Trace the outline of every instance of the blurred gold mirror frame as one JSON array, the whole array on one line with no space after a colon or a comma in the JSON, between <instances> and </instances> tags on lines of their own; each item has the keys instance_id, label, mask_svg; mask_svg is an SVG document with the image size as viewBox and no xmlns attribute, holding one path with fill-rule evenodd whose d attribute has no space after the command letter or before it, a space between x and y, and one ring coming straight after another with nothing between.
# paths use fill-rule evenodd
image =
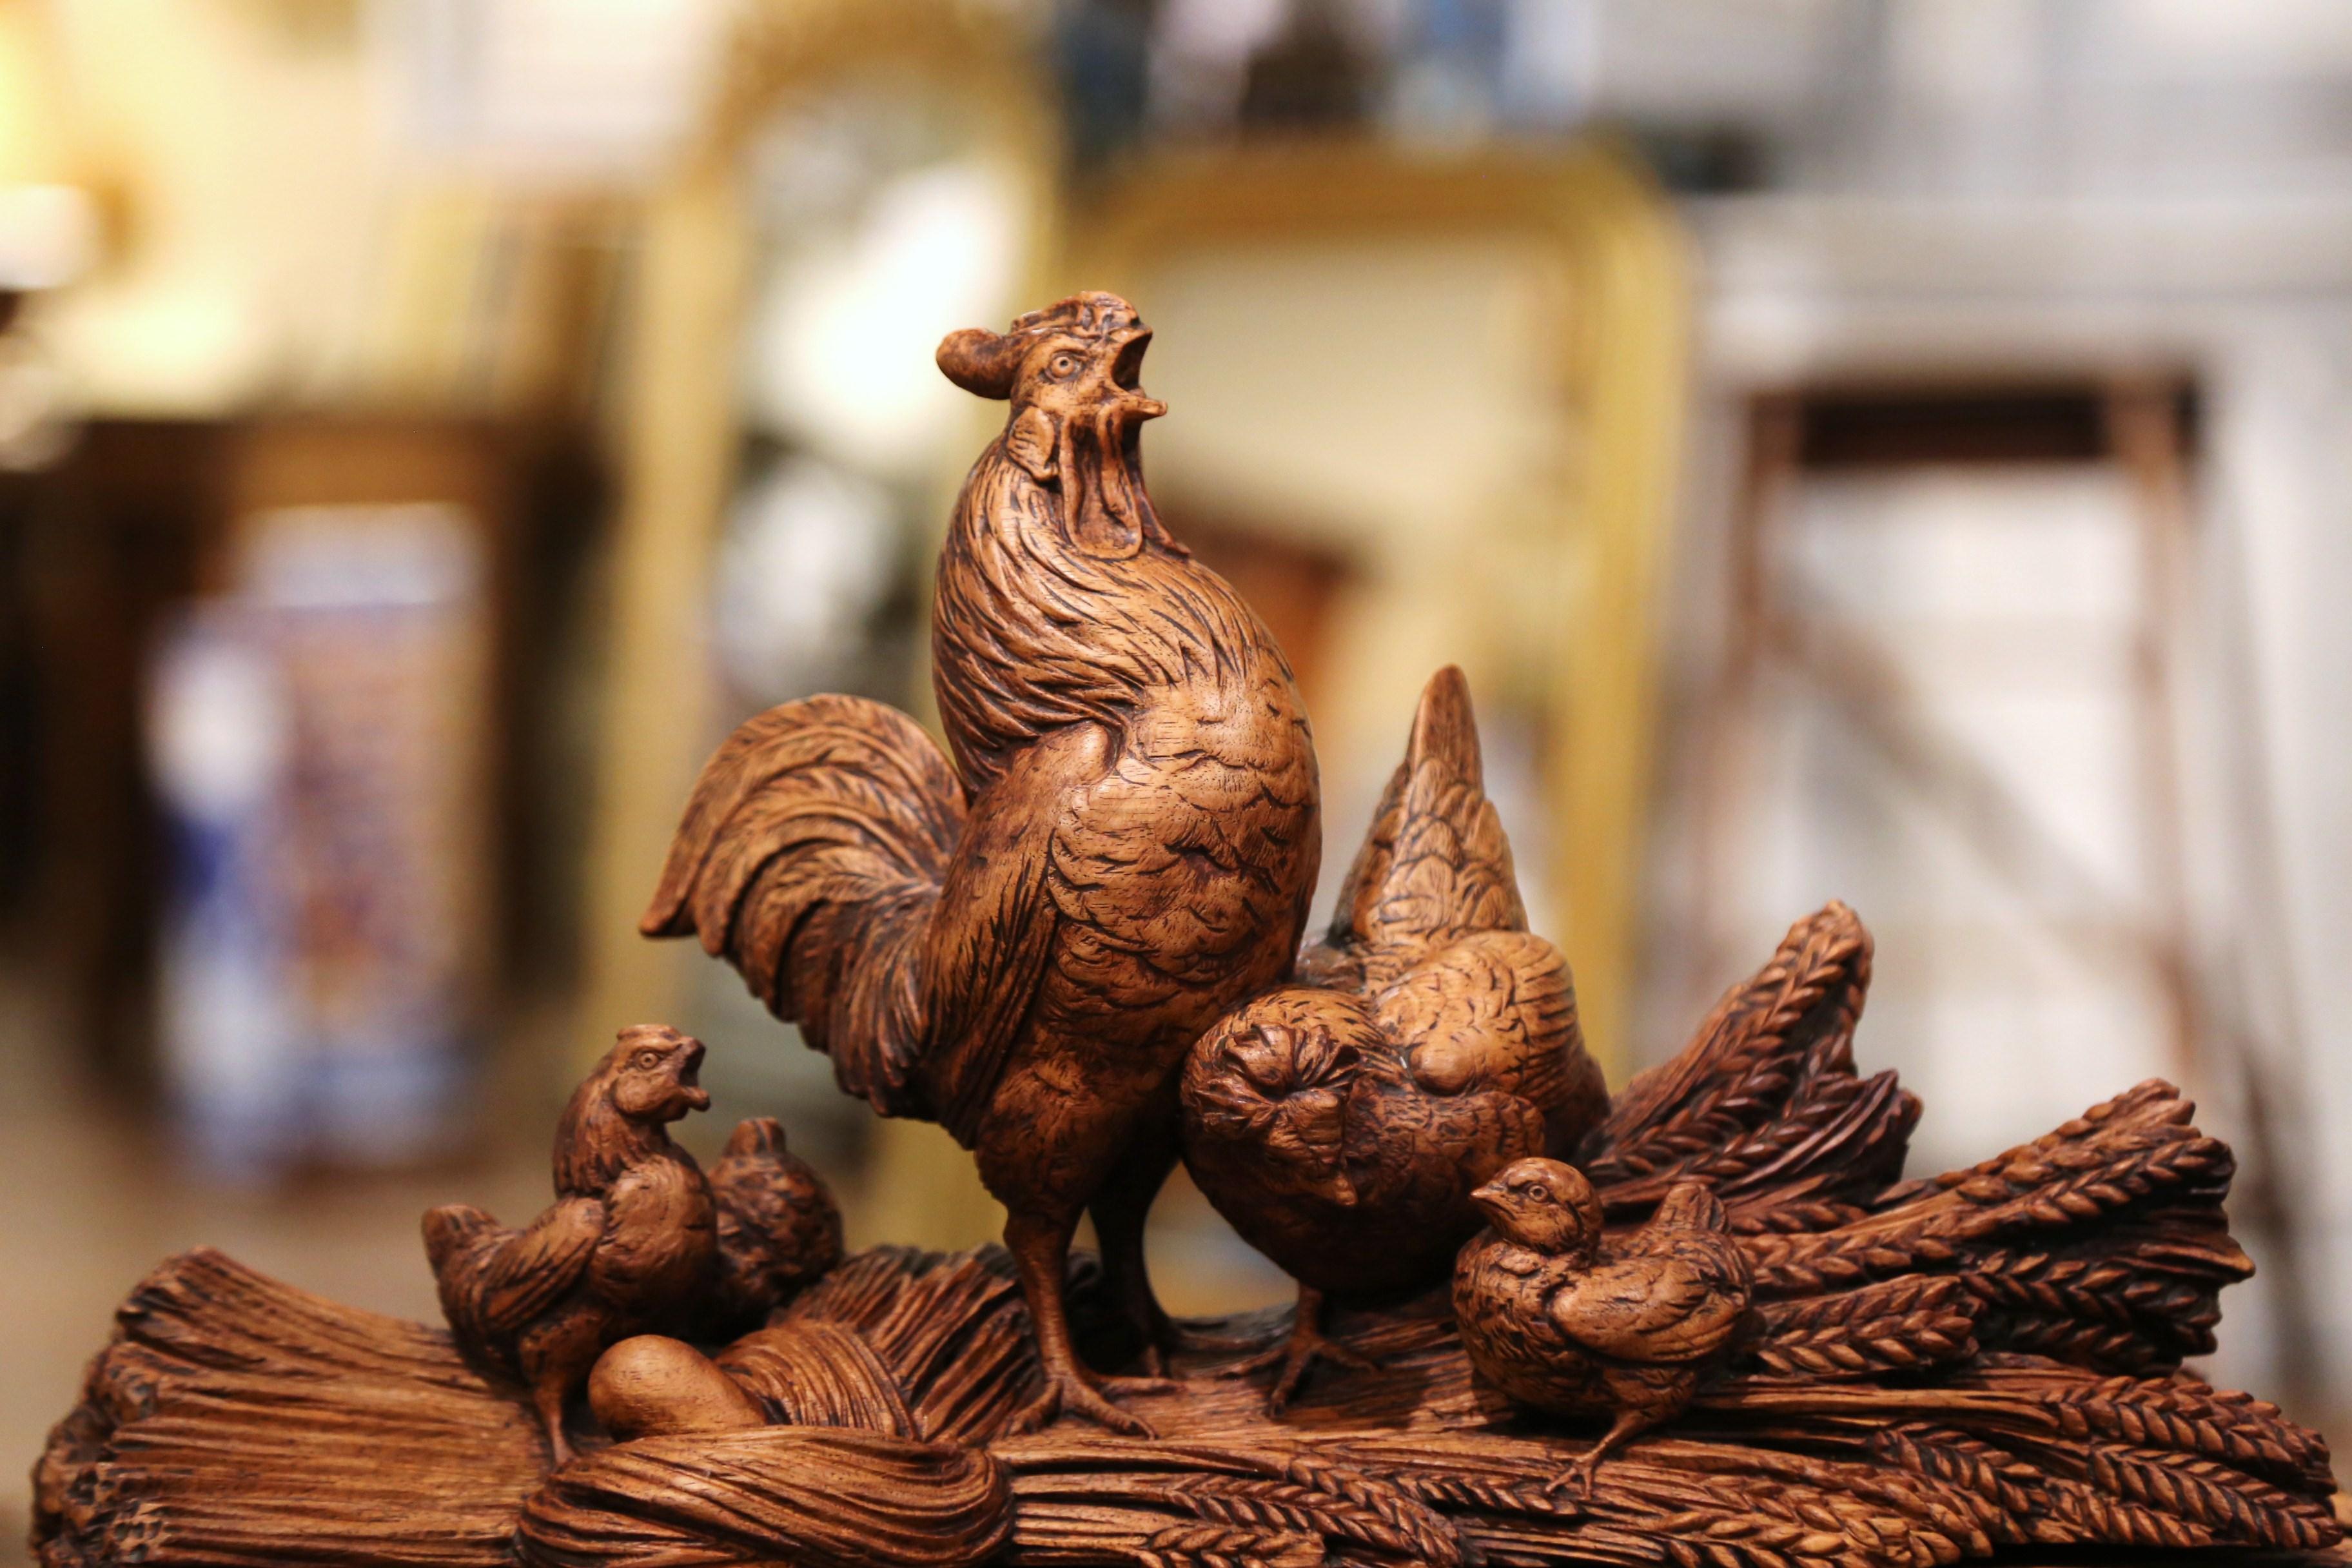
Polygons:
<instances>
[{"instance_id":1,"label":"blurred gold mirror frame","mask_svg":"<svg viewBox=\"0 0 2352 1568\"><path fill-rule=\"evenodd\" d=\"M1164 333L1156 390L1174 409L1155 462L1155 488L1168 473L1168 443L1190 405L1169 379L1174 353L1232 352L1169 332L1173 285L1187 268L1291 253L1296 290L1271 285L1248 311L1293 348L1311 335L1353 349L1373 384L1349 397L1423 421L1448 375L1458 391L1498 337L1453 330L1489 303L1447 291L1447 268L1406 261L1397 277L1423 279L1418 345L1470 360L1441 366L1382 340L1401 324L1377 311L1378 288L1343 300L1320 286L1312 258L1334 253L1423 257L1444 246L1472 261L1507 252L1549 278L1522 329L1547 384L1515 448L1531 458L1517 474L1462 477L1462 482L1519 487L1514 560L1538 578L1514 606L1473 602L1441 607L1410 601L1479 595L1476 573L1398 582L1349 655L1381 664L1377 756L1384 774L1413 694L1434 664L1453 659L1537 716L1547 865L1520 868L1540 880L1564 929L1549 931L1571 957L1589 1043L1616 1080L1624 1072L1652 739L1656 609L1672 517L1685 395L1687 281L1684 238L1665 202L1622 153L1601 142L1421 156L1370 142L1301 142L1158 157L1134 167L1069 215L1063 284L1122 292ZM1332 808L1327 745L1326 858L1352 855L1362 824ZM1382 647L1432 608L1449 609L1442 647ZM1243 375L1236 398L1274 409L1287 389ZM1297 353L1254 360L1256 370L1278 377ZM1254 460L1283 463L1282 441L1268 439Z\"/></svg>"}]
</instances>

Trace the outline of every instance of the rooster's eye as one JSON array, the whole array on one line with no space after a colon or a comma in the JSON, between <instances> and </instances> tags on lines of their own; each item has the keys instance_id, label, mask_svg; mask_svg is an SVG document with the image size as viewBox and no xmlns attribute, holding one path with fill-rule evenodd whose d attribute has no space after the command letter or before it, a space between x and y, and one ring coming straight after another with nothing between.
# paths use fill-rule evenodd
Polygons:
<instances>
[{"instance_id":1,"label":"rooster's eye","mask_svg":"<svg viewBox=\"0 0 2352 1568\"><path fill-rule=\"evenodd\" d=\"M1537 1202L1548 1202L1549 1196L1548 1189L1540 1185L1528 1188L1527 1196Z\"/></svg>"},{"instance_id":2,"label":"rooster's eye","mask_svg":"<svg viewBox=\"0 0 2352 1568\"><path fill-rule=\"evenodd\" d=\"M1076 371L1077 363L1074 356L1066 353L1055 355L1048 367L1050 374L1058 378L1068 376Z\"/></svg>"},{"instance_id":3,"label":"rooster's eye","mask_svg":"<svg viewBox=\"0 0 2352 1568\"><path fill-rule=\"evenodd\" d=\"M661 1058L658 1052L648 1049L638 1053L635 1059L635 1065L641 1068L650 1068L658 1065Z\"/></svg>"}]
</instances>

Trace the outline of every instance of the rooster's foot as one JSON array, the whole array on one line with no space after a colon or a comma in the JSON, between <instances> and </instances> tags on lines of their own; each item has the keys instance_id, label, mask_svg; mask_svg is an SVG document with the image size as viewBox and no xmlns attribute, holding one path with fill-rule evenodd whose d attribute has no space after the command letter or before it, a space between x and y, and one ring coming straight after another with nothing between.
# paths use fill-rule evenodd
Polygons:
<instances>
[{"instance_id":1,"label":"rooster's foot","mask_svg":"<svg viewBox=\"0 0 2352 1568\"><path fill-rule=\"evenodd\" d=\"M1007 1428L1009 1436L1040 1431L1063 1415L1079 1416L1107 1429L1143 1439L1156 1436L1156 1432L1147 1422L1117 1405L1081 1374L1047 1373L1044 1390L1013 1415ZM1110 1379L1105 1381L1127 1393L1163 1392L1177 1386L1160 1379Z\"/></svg>"},{"instance_id":2,"label":"rooster's foot","mask_svg":"<svg viewBox=\"0 0 2352 1568\"><path fill-rule=\"evenodd\" d=\"M1297 1394L1317 1361L1328 1361L1353 1371L1377 1371L1381 1363L1375 1359L1326 1335L1303 1317L1283 1340L1219 1371L1221 1376L1247 1376L1277 1365L1281 1370L1268 1396L1267 1408L1271 1414L1281 1415Z\"/></svg>"}]
</instances>

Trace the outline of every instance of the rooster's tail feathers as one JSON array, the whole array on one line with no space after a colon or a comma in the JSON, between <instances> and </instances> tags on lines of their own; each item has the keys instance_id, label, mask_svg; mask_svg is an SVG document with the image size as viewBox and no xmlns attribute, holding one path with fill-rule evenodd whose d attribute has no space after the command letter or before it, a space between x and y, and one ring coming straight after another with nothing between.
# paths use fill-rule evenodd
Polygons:
<instances>
[{"instance_id":1,"label":"rooster's tail feathers","mask_svg":"<svg viewBox=\"0 0 2352 1568\"><path fill-rule=\"evenodd\" d=\"M780 705L745 722L712 754L694 789L641 930L648 936L699 935L705 950L730 962L775 1016L799 1025L811 1046L834 1055L839 1082L887 1115L921 1112L913 1074L922 1043L919 943L965 816L963 792L940 748L906 714L866 699L824 695Z\"/></svg>"}]
</instances>

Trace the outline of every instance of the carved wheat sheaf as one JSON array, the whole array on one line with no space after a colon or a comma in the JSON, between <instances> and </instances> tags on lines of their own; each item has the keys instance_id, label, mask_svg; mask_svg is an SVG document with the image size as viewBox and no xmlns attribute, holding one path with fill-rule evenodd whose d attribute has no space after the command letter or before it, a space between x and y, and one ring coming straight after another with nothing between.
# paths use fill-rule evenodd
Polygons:
<instances>
[{"instance_id":1,"label":"carved wheat sheaf","mask_svg":"<svg viewBox=\"0 0 2352 1568\"><path fill-rule=\"evenodd\" d=\"M1460 1352L1442 1317L1398 1320L1381 1332L1383 1371L1342 1382L1299 1422L1271 1421L1246 1384L1205 1382L1143 1403L1174 1435L1151 1442L1071 1429L1012 1439L996 1434L1035 1373L1003 1255L858 1254L778 1320L776 1334L852 1335L926 1437L817 1425L651 1438L591 1453L551 1477L521 1410L466 1372L440 1334L331 1305L202 1253L169 1263L132 1296L118 1342L93 1366L84 1405L58 1430L37 1474L36 1541L45 1568L158 1561L254 1568L318 1563L320 1539L374 1561L465 1568L606 1568L769 1563L971 1568L990 1559L1020 1568L1527 1564L1877 1565L1955 1563L2046 1546L2322 1552L2336 1541L2325 1443L2269 1404L2179 1376L2112 1376L2010 1352L1832 1382L1802 1363L1843 1329L1905 1346L1874 1324L1944 1321L1976 1299L1952 1276L1906 1280L1815 1301L1778 1303L1755 1369L1706 1393L1685 1424L1610 1461L1591 1498L1549 1486L1586 1440L1495 1420L1464 1388ZM838 1381L777 1354L764 1375ZM776 1395L812 1413L821 1402L797 1384Z\"/></svg>"},{"instance_id":2,"label":"carved wheat sheaf","mask_svg":"<svg viewBox=\"0 0 2352 1568\"><path fill-rule=\"evenodd\" d=\"M1865 1079L1855 1073L1850 1047L1869 981L1872 950L1868 933L1848 908L1835 903L1794 926L1765 969L1726 994L1682 1057L1635 1078L1580 1149L1578 1163L1603 1194L1612 1218L1634 1218L1662 1198L1675 1180L1695 1176L1707 1181L1739 1226L1757 1211L1793 1203L1832 1205L1871 1197L1896 1178L1919 1106L1887 1072Z\"/></svg>"},{"instance_id":3,"label":"carved wheat sheaf","mask_svg":"<svg viewBox=\"0 0 2352 1568\"><path fill-rule=\"evenodd\" d=\"M1195 1360L1179 1391L1133 1398L1164 1435L1149 1441L1070 1427L1010 1436L1040 1376L1016 1270L998 1248L951 1256L882 1247L846 1259L720 1360L780 1427L650 1437L591 1452L550 1476L531 1422L456 1359L445 1335L324 1303L205 1253L173 1260L140 1288L37 1472L35 1542L44 1568L110 1568L133 1561L264 1568L348 1561L473 1568L697 1568L775 1563L1034 1568L1544 1568L1579 1564L1875 1568L2084 1550L2321 1553L2339 1542L2327 1445L2268 1403L2181 1373L2179 1358L2211 1344L2219 1289L2247 1271L2221 1213L2233 1166L2170 1085L2145 1083L2019 1148L1939 1178L1898 1182L1891 1167L1916 1109L1890 1081L1855 1075L1848 1042L1868 971L1868 937L1835 905L1798 926L1766 971L1733 993L1684 1058L1638 1080L1584 1154L1619 1229L1653 1215L1671 1182L1719 1179L1756 1294L1729 1354L1677 1421L1607 1459L1590 1495L1559 1484L1593 1435L1513 1412L1475 1377L1443 1302L1340 1314L1332 1326L1380 1363L1316 1386L1288 1418L1271 1418L1251 1380L1220 1377L1244 1352ZM1082 1331L1107 1311L1086 1263L1068 1289ZM1664 1213L1705 1211L1689 1188Z\"/></svg>"}]
</instances>

